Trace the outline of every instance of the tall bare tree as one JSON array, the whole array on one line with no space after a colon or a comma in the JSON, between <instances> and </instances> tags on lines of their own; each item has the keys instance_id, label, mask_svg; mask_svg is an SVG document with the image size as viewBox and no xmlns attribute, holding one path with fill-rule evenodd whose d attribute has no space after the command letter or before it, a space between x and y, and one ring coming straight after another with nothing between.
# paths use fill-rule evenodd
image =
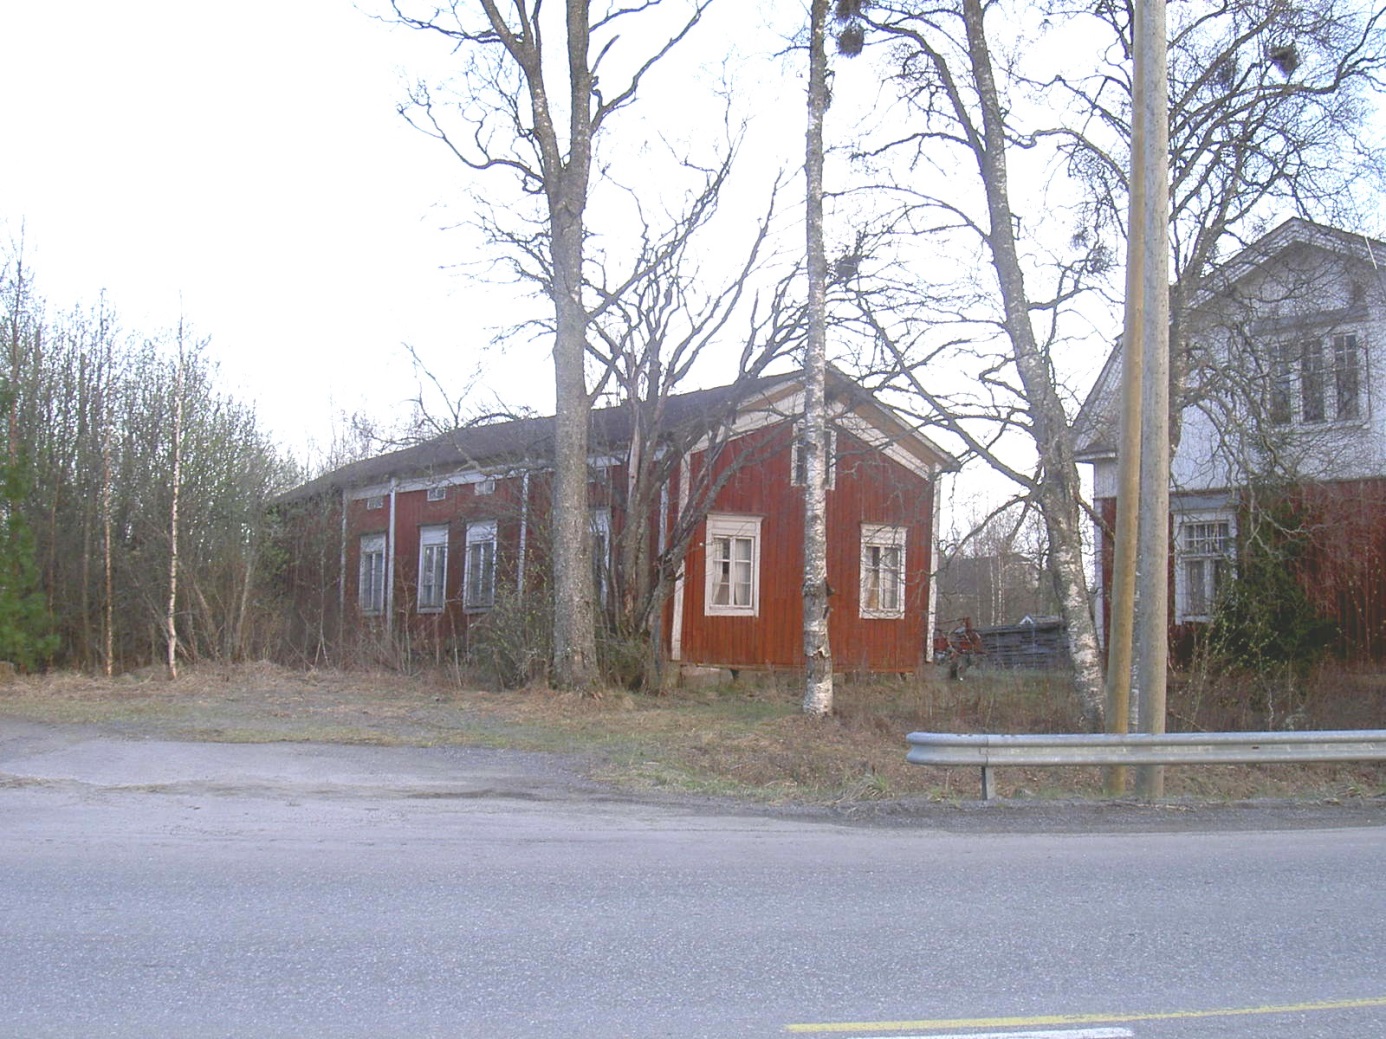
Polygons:
<instances>
[{"instance_id":1,"label":"tall bare tree","mask_svg":"<svg viewBox=\"0 0 1386 1039\"><path fill-rule=\"evenodd\" d=\"M564 61L554 61L544 48L550 15L540 0L456 0L440 5L390 0L397 19L405 25L441 35L465 54L464 90L449 113L426 86L416 88L403 112L414 124L439 140L470 169L508 175L523 196L542 196L543 216L523 228L492 226L496 238L513 251L516 267L538 278L553 305L556 438L552 531L554 605L553 680L561 688L588 689L598 681L587 492L589 396L585 366L591 312L584 297L587 220L595 143L612 115L633 103L649 72L693 30L712 0L683 0L673 30L664 32L651 15L667 16L676 4L652 0L632 5L565 0L562 33Z\"/></svg>"}]
</instances>

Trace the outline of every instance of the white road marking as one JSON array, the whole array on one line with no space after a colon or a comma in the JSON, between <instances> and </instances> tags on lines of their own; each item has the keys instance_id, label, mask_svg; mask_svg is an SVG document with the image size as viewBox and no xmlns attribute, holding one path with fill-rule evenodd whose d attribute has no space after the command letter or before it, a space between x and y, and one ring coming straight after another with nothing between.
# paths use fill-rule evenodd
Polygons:
<instances>
[{"instance_id":1,"label":"white road marking","mask_svg":"<svg viewBox=\"0 0 1386 1039\"><path fill-rule=\"evenodd\" d=\"M987 1033L959 1033L948 1035L932 1033L926 1035L904 1036L861 1037L861 1039L1134 1039L1134 1032L1124 1028L1097 1028L1095 1029L991 1032Z\"/></svg>"}]
</instances>

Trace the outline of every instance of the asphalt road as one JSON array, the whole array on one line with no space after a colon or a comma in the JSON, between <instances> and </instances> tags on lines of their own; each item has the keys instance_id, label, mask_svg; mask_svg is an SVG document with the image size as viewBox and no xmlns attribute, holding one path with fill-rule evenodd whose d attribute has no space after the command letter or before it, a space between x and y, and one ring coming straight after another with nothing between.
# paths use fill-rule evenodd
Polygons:
<instances>
[{"instance_id":1,"label":"asphalt road","mask_svg":"<svg viewBox=\"0 0 1386 1039\"><path fill-rule=\"evenodd\" d=\"M1386 1037L1386 826L1336 825L1352 817L1221 813L1170 826L1171 815L1131 808L1124 819L1078 807L1061 816L1004 806L966 817L934 813L862 826L828 816L736 812L726 806L613 798L567 771L556 758L457 749L212 745L113 740L91 732L8 726L0 736L0 1037L45 1037L428 1037L621 1039L772 1036L1041 1035L1077 1039ZM1087 812L1102 832L1050 832L1052 823Z\"/></svg>"}]
</instances>

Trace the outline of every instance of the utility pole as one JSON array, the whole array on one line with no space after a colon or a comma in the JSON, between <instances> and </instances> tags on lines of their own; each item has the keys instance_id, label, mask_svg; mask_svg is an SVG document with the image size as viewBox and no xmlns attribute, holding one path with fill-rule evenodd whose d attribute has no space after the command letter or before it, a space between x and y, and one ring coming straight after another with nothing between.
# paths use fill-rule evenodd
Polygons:
<instances>
[{"instance_id":1,"label":"utility pole","mask_svg":"<svg viewBox=\"0 0 1386 1039\"><path fill-rule=\"evenodd\" d=\"M1133 30L1134 74L1126 297L1122 350L1121 419L1114 557L1106 687L1106 731L1124 735L1130 726L1133 670L1140 732L1163 732L1167 662L1169 425L1168 94L1165 0L1137 0ZM1138 773L1139 792L1147 798L1161 795L1164 775L1158 766L1143 766ZM1106 786L1109 795L1126 791L1126 768L1114 767L1107 771Z\"/></svg>"},{"instance_id":2,"label":"utility pole","mask_svg":"<svg viewBox=\"0 0 1386 1039\"><path fill-rule=\"evenodd\" d=\"M1137 548L1139 586L1136 604L1135 649L1139 729L1152 735L1165 732L1168 657L1169 515L1170 446L1169 441L1170 373L1169 348L1169 137L1166 0L1140 0L1135 4L1134 39L1134 105L1142 120L1144 141L1139 150L1141 165L1133 170L1132 183L1142 180L1143 210L1142 308L1137 317L1144 346L1143 359L1140 472L1141 502ZM1150 764L1137 769L1137 794L1149 800L1163 795L1163 768Z\"/></svg>"}]
</instances>

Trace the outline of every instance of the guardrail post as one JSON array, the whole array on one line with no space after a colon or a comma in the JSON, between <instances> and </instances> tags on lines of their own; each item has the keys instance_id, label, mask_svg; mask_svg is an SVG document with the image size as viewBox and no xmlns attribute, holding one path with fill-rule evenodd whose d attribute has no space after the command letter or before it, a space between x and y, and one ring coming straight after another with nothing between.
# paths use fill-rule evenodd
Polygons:
<instances>
[{"instance_id":1,"label":"guardrail post","mask_svg":"<svg viewBox=\"0 0 1386 1039\"><path fill-rule=\"evenodd\" d=\"M984 765L981 769L981 792L982 800L987 801L992 799L994 792L992 769Z\"/></svg>"}]
</instances>

